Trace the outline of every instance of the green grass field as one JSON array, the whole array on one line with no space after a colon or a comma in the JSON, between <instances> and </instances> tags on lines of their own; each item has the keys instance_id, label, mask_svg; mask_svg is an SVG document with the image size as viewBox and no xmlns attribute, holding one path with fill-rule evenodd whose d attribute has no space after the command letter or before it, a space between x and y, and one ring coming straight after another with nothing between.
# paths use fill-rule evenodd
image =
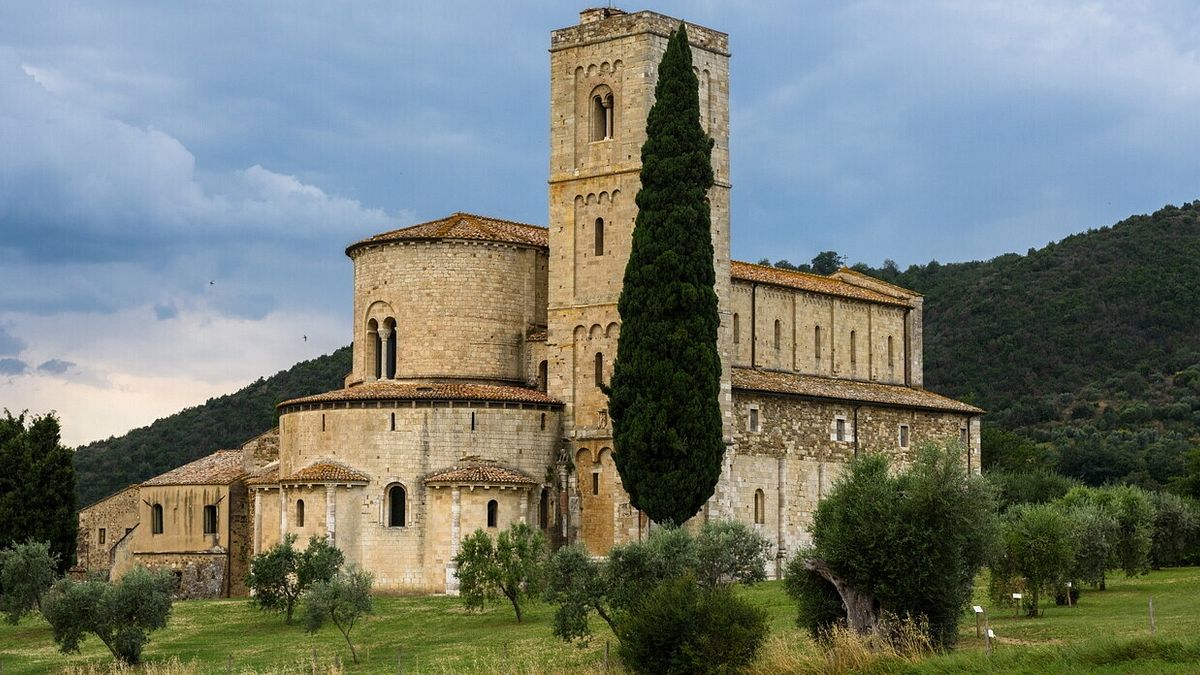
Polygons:
<instances>
[{"instance_id":1,"label":"green grass field","mask_svg":"<svg viewBox=\"0 0 1200 675\"><path fill-rule=\"evenodd\" d=\"M442 597L389 597L377 599L375 614L356 627L354 637L364 662L354 666L340 634L331 625L313 637L296 625L284 625L281 615L261 613L244 600L176 602L167 629L154 633L143 657L152 664L177 659L196 673L226 673L231 660L234 673L311 673L314 655L321 673L340 660L346 673L396 673L398 657L405 673L510 672L604 672L605 643L616 644L602 622L593 622L598 635L585 647L567 645L550 635L551 607L531 605L524 623L516 624L509 606L498 604L481 613L465 612L457 599ZM1200 673L1200 567L1160 571L1137 579L1114 578L1105 592L1085 592L1078 608L1047 606L1043 618L1014 618L1011 608L992 610L989 623L999 638L990 657L976 636L972 617L964 618L961 641L954 653L914 661L880 660L859 672L902 673L1013 672ZM0 623L0 675L76 670L102 672L112 659L101 643L90 636L81 654L61 655L53 644L49 627L40 617L27 617L18 627ZM794 624L794 608L777 581L743 590L745 596L768 610L772 623L772 651L777 657L781 650L820 661L818 649ZM1157 634L1150 640L1148 608L1150 596L1154 599ZM775 661L761 665L764 672L793 668ZM980 588L977 603L988 605Z\"/></svg>"}]
</instances>

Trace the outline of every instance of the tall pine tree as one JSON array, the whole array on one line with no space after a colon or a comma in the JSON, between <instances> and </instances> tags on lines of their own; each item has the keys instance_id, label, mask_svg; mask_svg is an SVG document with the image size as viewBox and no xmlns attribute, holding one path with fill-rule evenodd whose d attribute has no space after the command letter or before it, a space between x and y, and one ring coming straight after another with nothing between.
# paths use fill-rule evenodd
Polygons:
<instances>
[{"instance_id":1,"label":"tall pine tree","mask_svg":"<svg viewBox=\"0 0 1200 675\"><path fill-rule=\"evenodd\" d=\"M711 158L712 141L700 125L698 86L685 27L681 26L670 38L659 68L655 102L647 118L647 139L642 148L641 189L635 199L639 209L618 307L622 323L609 397L615 444L614 461L632 504L655 521L680 524L695 514L712 494L719 475L724 450L719 395L721 367L717 346L719 321L708 193L714 179Z\"/></svg>"}]
</instances>

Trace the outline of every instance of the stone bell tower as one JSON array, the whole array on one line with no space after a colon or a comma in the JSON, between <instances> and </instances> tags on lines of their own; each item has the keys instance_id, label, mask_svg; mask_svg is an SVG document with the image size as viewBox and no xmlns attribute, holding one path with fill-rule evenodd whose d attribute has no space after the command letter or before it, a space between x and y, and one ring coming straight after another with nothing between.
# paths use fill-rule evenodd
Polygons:
<instances>
[{"instance_id":1,"label":"stone bell tower","mask_svg":"<svg viewBox=\"0 0 1200 675\"><path fill-rule=\"evenodd\" d=\"M571 521L580 528L574 534L594 552L603 554L611 545L636 536L643 521L631 510L612 463L613 442L607 400L598 383L610 381L621 323L617 307L637 213L635 198L640 186L640 152L646 137L646 119L653 102L658 67L670 36L682 21L649 11L627 13L610 7L582 11L579 24L551 33L549 224L548 392L566 402L563 420L565 448L575 465ZM687 29L698 79L702 125L715 142L712 154L715 183L709 194L721 327L719 345L723 368L721 399L726 440L731 438L731 410L729 308L730 269L728 103L728 39L726 34L688 23Z\"/></svg>"}]
</instances>

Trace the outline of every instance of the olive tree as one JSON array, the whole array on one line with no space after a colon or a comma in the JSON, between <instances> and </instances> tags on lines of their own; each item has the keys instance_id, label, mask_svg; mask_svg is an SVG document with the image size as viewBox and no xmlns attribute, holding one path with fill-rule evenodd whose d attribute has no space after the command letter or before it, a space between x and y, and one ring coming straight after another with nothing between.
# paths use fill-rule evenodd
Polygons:
<instances>
[{"instance_id":1,"label":"olive tree","mask_svg":"<svg viewBox=\"0 0 1200 675\"><path fill-rule=\"evenodd\" d=\"M58 564L57 555L52 552L48 542L31 541L21 544L17 544L0 552L0 609L10 624L17 624L24 614L35 608L42 610L41 597L55 582L55 570Z\"/></svg>"},{"instance_id":2,"label":"olive tree","mask_svg":"<svg viewBox=\"0 0 1200 675\"><path fill-rule=\"evenodd\" d=\"M800 623L813 632L827 624L834 594L841 601L840 616L859 634L883 633L882 618L885 614L927 620L932 643L944 647L953 644L962 611L970 600L975 575L991 557L997 538L996 502L992 486L980 477L968 474L961 460L961 447L954 445L921 447L913 465L893 472L887 456L869 453L851 461L826 498L819 504L811 528L814 546L788 563L788 589L801 605Z\"/></svg>"},{"instance_id":3,"label":"olive tree","mask_svg":"<svg viewBox=\"0 0 1200 675\"><path fill-rule=\"evenodd\" d=\"M994 586L1004 579L1020 578L1029 595L1025 603L1029 616L1036 616L1042 594L1055 592L1064 587L1075 565L1078 541L1072 520L1063 509L1055 505L1024 504L1012 507L1005 515L1003 526L1003 548L992 567Z\"/></svg>"},{"instance_id":4,"label":"olive tree","mask_svg":"<svg viewBox=\"0 0 1200 675\"><path fill-rule=\"evenodd\" d=\"M139 663L143 648L149 640L149 633L166 626L176 582L173 576L165 570L154 572L138 567L126 574L116 583L97 581L74 582L68 579L58 581L46 595L43 602L43 612L53 631L53 638L63 653L78 652L86 634L91 633L103 642L116 659L131 665Z\"/></svg>"},{"instance_id":5,"label":"olive tree","mask_svg":"<svg viewBox=\"0 0 1200 675\"><path fill-rule=\"evenodd\" d=\"M287 534L281 542L253 558L247 584L253 592L251 601L265 611L283 611L286 615L286 623L291 623L296 602L313 583L331 580L344 562L344 554L325 538L314 535L310 539L307 547L301 552L295 548L295 534Z\"/></svg>"},{"instance_id":6,"label":"olive tree","mask_svg":"<svg viewBox=\"0 0 1200 675\"><path fill-rule=\"evenodd\" d=\"M373 574L352 564L348 569L340 571L327 581L316 581L304 595L304 615L306 632L316 633L327 620L331 621L343 635L349 647L354 663L359 662L350 634L356 622L364 615L373 612L373 600L372 596Z\"/></svg>"},{"instance_id":7,"label":"olive tree","mask_svg":"<svg viewBox=\"0 0 1200 675\"><path fill-rule=\"evenodd\" d=\"M518 624L522 619L522 604L530 597L536 597L541 590L546 552L545 539L541 532L524 523L518 523L499 533L494 544L490 536L481 529L464 539L459 552L454 559L457 566L460 594L468 608L480 608L488 601L505 596L513 607Z\"/></svg>"}]
</instances>

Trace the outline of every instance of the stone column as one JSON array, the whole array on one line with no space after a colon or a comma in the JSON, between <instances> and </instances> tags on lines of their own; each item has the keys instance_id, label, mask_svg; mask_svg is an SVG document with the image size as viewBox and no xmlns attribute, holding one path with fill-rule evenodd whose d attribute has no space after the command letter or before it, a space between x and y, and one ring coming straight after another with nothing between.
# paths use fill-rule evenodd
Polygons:
<instances>
[{"instance_id":1,"label":"stone column","mask_svg":"<svg viewBox=\"0 0 1200 675\"><path fill-rule=\"evenodd\" d=\"M461 489L457 486L453 486L451 494L451 538L450 559L447 563L446 572L446 594L451 595L458 595L459 585L457 574L457 566L453 559L459 552L461 532Z\"/></svg>"},{"instance_id":2,"label":"stone column","mask_svg":"<svg viewBox=\"0 0 1200 675\"><path fill-rule=\"evenodd\" d=\"M282 542L287 532L288 523L287 518L287 506L286 493L284 488L281 484L280 489L280 541Z\"/></svg>"},{"instance_id":3,"label":"stone column","mask_svg":"<svg viewBox=\"0 0 1200 675\"><path fill-rule=\"evenodd\" d=\"M262 509L261 490L255 488L254 493L254 509L255 513L254 520L254 526L252 548L253 554L256 555L260 552L261 548L262 520Z\"/></svg>"},{"instance_id":4,"label":"stone column","mask_svg":"<svg viewBox=\"0 0 1200 675\"><path fill-rule=\"evenodd\" d=\"M391 329L384 327L379 327L378 334L380 339L379 348L381 362L380 365L380 379L389 379L388 373L389 365L394 363L394 354L391 353L391 348L389 338L391 333Z\"/></svg>"},{"instance_id":5,"label":"stone column","mask_svg":"<svg viewBox=\"0 0 1200 675\"><path fill-rule=\"evenodd\" d=\"M326 487L326 531L327 539L331 545L336 542L336 506L335 502L336 492L335 493L336 486L329 483Z\"/></svg>"}]
</instances>

